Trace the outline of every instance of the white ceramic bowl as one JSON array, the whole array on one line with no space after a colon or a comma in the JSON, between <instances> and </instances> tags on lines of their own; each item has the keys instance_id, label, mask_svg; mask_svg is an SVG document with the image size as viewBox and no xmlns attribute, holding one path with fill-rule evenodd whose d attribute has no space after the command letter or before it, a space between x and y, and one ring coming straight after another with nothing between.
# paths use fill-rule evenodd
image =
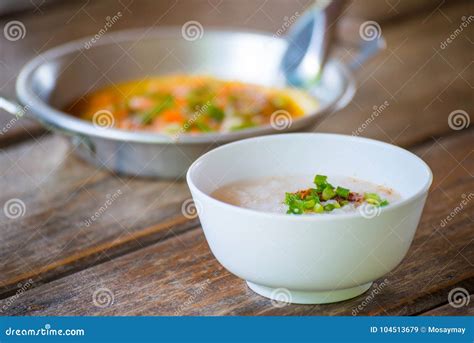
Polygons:
<instances>
[{"instance_id":1,"label":"white ceramic bowl","mask_svg":"<svg viewBox=\"0 0 474 343\"><path fill-rule=\"evenodd\" d=\"M404 257L411 243L419 221L432 180L431 170L419 157L403 149L386 143L358 137L330 134L303 133L274 135L248 139L225 145L209 152L193 163L187 174L187 179L207 241L217 260L228 270L246 281L252 290L269 298L297 303L323 303L339 301L354 297L369 289L373 281L394 269ZM362 216L359 211L334 215L316 215L300 216L260 212L231 205L215 199L209 195L219 187L235 181L258 177L292 175L296 174L312 175L316 174L349 176L391 187L401 194L402 200L382 208L375 216Z\"/></svg>"}]
</instances>

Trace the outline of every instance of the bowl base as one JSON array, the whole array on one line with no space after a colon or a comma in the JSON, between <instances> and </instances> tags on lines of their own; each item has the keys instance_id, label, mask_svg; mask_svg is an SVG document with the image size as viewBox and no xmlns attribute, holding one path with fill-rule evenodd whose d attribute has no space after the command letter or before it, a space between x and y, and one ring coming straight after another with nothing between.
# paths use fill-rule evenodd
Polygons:
<instances>
[{"instance_id":1,"label":"bowl base","mask_svg":"<svg viewBox=\"0 0 474 343\"><path fill-rule=\"evenodd\" d=\"M362 285L350 288L328 291L294 291L283 288L273 288L260 285L247 281L246 281L249 288L258 294L270 299L284 303L284 302L298 304L321 304L337 302L353 298L367 291L371 287L372 282Z\"/></svg>"}]
</instances>

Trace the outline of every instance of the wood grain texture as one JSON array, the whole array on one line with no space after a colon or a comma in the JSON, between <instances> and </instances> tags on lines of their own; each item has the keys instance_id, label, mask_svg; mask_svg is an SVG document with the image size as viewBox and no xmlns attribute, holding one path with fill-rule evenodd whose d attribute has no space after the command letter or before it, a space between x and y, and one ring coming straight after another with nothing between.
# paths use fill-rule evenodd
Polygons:
<instances>
[{"instance_id":1,"label":"wood grain texture","mask_svg":"<svg viewBox=\"0 0 474 343\"><path fill-rule=\"evenodd\" d=\"M31 278L36 279L39 284L49 279L111 258L119 253L133 250L195 226L198 221L185 218L181 212L182 202L190 197L186 183L170 181L150 181L118 176L103 170L99 170L75 158L66 140L57 136L52 136L0 152L0 172L2 188L0 203L3 207L10 199L17 199L24 204L23 215L17 218L9 218L5 210L0 212L0 258L2 265L0 276L0 294L11 291L20 281Z\"/></svg>"},{"instance_id":2,"label":"wood grain texture","mask_svg":"<svg viewBox=\"0 0 474 343\"><path fill-rule=\"evenodd\" d=\"M387 42L387 48L357 72L358 90L353 102L345 109L332 115L321 123L316 130L328 132L353 133L405 146L409 146L421 142L429 136L440 136L451 132L448 122L448 116L452 111L460 109L470 113L474 113L474 104L472 100L474 93L474 67L471 50L474 39L474 29L464 29L444 50L440 46L460 25L469 12L469 3L457 3L450 6L442 6L437 10L411 17L402 23L392 22L380 25ZM342 26L345 32L358 32L360 21L355 22L349 18ZM342 50L342 56L349 59L357 53L353 48ZM374 114L374 106L379 108L387 101L386 107Z\"/></svg>"},{"instance_id":3,"label":"wood grain texture","mask_svg":"<svg viewBox=\"0 0 474 343\"><path fill-rule=\"evenodd\" d=\"M339 303L324 305L290 305L279 308L272 306L270 301L251 292L243 282L223 269L211 254L200 229L190 231L156 244L32 289L18 296L3 300L0 305L5 314L18 315L212 315L401 315L419 314L446 303L449 291L455 287L462 287L472 294L474 290L474 233L472 229L472 216L474 203L470 199L457 214L451 215L462 201L474 197L474 175L473 130L466 131L446 138L434 139L418 147L413 151L424 158L433 170L435 178L420 226L408 254L400 266L381 280L376 281L378 285L359 297ZM106 288L113 296L113 303L103 308L96 306L93 301L93 293Z\"/></svg>"},{"instance_id":4,"label":"wood grain texture","mask_svg":"<svg viewBox=\"0 0 474 343\"><path fill-rule=\"evenodd\" d=\"M427 316L474 316L474 305L473 307L474 296L470 294L469 298L464 298L467 300L462 300L463 302L458 305L453 306L449 303L438 307L423 313L422 315Z\"/></svg>"}]
</instances>

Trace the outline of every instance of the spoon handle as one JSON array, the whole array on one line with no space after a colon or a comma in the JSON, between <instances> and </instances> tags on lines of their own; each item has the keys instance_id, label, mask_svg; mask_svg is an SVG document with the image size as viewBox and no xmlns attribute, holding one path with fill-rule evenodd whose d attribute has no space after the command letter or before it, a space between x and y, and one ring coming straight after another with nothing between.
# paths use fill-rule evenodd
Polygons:
<instances>
[{"instance_id":1,"label":"spoon handle","mask_svg":"<svg viewBox=\"0 0 474 343\"><path fill-rule=\"evenodd\" d=\"M292 27L287 37L288 45L280 67L286 77L288 83L295 86L304 87L317 83L328 57L333 42L336 24L345 2L344 0L318 0L304 13Z\"/></svg>"}]
</instances>

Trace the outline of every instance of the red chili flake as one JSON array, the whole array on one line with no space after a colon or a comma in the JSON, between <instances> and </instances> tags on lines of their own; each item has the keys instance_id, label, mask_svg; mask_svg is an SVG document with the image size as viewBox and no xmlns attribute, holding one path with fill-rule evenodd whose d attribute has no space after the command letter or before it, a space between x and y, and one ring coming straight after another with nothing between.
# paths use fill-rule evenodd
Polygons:
<instances>
[{"instance_id":1,"label":"red chili flake","mask_svg":"<svg viewBox=\"0 0 474 343\"><path fill-rule=\"evenodd\" d=\"M311 190L309 189L305 190L301 190L296 193L299 195L300 199L304 200L306 197L306 196L310 195Z\"/></svg>"}]
</instances>

